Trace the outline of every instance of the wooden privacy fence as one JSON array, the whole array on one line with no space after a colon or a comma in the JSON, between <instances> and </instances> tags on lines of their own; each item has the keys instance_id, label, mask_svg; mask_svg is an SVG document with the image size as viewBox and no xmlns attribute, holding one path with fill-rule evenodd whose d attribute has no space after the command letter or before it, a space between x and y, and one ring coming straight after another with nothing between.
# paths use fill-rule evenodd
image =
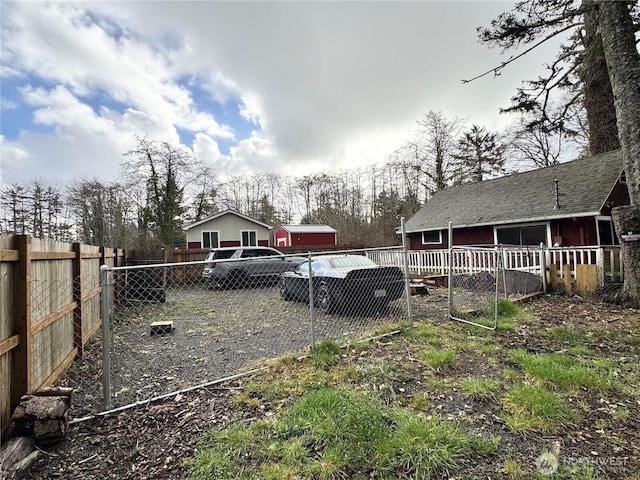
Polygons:
<instances>
[{"instance_id":1,"label":"wooden privacy fence","mask_svg":"<svg viewBox=\"0 0 640 480\"><path fill-rule=\"evenodd\" d=\"M3 432L8 426L10 414L20 398L26 392L54 382L77 356L82 354L83 347L101 326L99 271L100 265L119 266L124 265L124 250L38 239L23 235L0 235L0 425Z\"/></svg>"}]
</instances>

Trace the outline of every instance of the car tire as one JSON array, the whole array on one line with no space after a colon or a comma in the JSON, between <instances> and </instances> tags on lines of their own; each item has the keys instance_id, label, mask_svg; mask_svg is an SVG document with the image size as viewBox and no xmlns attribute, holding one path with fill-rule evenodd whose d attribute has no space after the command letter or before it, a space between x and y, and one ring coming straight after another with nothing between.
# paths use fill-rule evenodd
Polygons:
<instances>
[{"instance_id":1,"label":"car tire","mask_svg":"<svg viewBox=\"0 0 640 480\"><path fill-rule=\"evenodd\" d=\"M320 285L316 294L316 304L319 309L326 314L334 313L336 307L334 299L327 285L325 284Z\"/></svg>"},{"instance_id":2,"label":"car tire","mask_svg":"<svg viewBox=\"0 0 640 480\"><path fill-rule=\"evenodd\" d=\"M283 300L288 301L292 299L292 297L291 293L287 288L284 278L279 279L279 289L280 295Z\"/></svg>"}]
</instances>

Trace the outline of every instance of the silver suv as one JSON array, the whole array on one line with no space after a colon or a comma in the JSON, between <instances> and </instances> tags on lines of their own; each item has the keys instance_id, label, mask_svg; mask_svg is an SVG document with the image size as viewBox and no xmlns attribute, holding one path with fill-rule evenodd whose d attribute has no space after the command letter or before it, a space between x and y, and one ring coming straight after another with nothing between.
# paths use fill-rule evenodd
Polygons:
<instances>
[{"instance_id":1,"label":"silver suv","mask_svg":"<svg viewBox=\"0 0 640 480\"><path fill-rule=\"evenodd\" d=\"M226 288L242 288L247 286L251 283L277 283L280 273L294 269L306 259L286 256L275 248L255 246L253 247L227 247L211 249L207 256L205 266L201 276L208 281L212 282L212 286Z\"/></svg>"}]
</instances>

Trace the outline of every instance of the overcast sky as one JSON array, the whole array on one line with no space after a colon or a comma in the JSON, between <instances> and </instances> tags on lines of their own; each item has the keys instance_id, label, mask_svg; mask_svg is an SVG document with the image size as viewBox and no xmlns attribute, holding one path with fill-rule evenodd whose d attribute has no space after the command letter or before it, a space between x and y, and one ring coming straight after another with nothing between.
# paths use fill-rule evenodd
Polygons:
<instances>
[{"instance_id":1,"label":"overcast sky","mask_svg":"<svg viewBox=\"0 0 640 480\"><path fill-rule=\"evenodd\" d=\"M500 106L506 106L522 80L541 75L543 63L553 60L556 46L551 45L523 59L496 78L489 76L467 85L460 82L498 64L508 57L476 42L476 29L512 7L512 2L465 1L257 2L116 1L104 2L1 2L1 184L27 183L36 178L66 181L75 178L116 180L124 153L133 147L136 136L179 142L189 147L222 176L251 172L279 172L296 175L383 162L410 137L416 121L431 109L497 130L513 119L497 113Z\"/></svg>"}]
</instances>

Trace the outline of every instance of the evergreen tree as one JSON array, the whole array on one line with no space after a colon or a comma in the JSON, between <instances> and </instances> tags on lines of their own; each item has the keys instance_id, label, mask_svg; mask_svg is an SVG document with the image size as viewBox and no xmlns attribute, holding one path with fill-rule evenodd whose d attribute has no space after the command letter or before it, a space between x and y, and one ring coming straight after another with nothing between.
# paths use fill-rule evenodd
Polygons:
<instances>
[{"instance_id":1,"label":"evergreen tree","mask_svg":"<svg viewBox=\"0 0 640 480\"><path fill-rule=\"evenodd\" d=\"M499 142L497 133L489 132L483 127L474 124L470 129L463 133L458 142L458 152L454 156L460 168L461 174L461 178L470 180L474 182L479 182L489 177L504 173L505 158L504 155L505 147Z\"/></svg>"}]
</instances>

